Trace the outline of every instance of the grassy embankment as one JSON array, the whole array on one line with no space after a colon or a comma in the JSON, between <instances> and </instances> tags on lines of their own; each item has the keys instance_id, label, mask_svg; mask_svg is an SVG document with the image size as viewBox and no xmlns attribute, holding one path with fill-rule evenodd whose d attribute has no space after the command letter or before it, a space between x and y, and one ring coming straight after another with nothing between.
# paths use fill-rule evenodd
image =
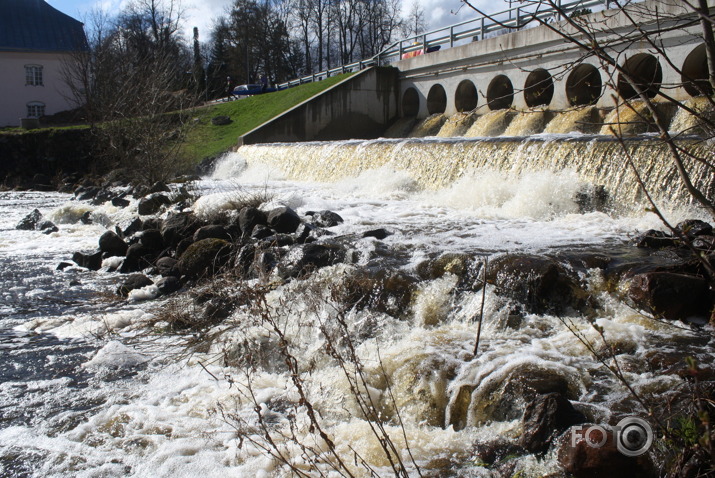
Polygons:
<instances>
[{"instance_id":1,"label":"grassy embankment","mask_svg":"<svg viewBox=\"0 0 715 478\"><path fill-rule=\"evenodd\" d=\"M196 109L193 117L197 124L190 128L185 142L182 148L182 154L186 160L195 164L207 157L211 157L226 151L236 145L238 137L276 116L348 77L348 74L331 77L322 81L307 84L276 92L213 105ZM221 115L229 116L232 121L229 125L217 126L212 125L211 118Z\"/></svg>"}]
</instances>

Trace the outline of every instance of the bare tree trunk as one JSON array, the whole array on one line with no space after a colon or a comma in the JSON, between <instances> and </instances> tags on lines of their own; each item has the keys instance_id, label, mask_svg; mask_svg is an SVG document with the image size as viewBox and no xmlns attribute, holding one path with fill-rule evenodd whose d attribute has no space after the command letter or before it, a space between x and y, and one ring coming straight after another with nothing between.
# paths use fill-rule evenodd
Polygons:
<instances>
[{"instance_id":1,"label":"bare tree trunk","mask_svg":"<svg viewBox=\"0 0 715 478\"><path fill-rule=\"evenodd\" d=\"M707 61L709 76L708 76L710 84L715 92L715 36L713 32L712 22L708 20L710 16L709 8L707 0L699 0L699 12L701 15L700 20L703 32L703 36L706 47Z\"/></svg>"}]
</instances>

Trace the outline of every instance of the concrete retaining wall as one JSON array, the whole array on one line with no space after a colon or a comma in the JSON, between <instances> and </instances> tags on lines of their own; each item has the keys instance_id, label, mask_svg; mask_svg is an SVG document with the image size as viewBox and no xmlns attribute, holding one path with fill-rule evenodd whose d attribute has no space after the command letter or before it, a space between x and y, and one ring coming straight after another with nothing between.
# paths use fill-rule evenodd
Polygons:
<instances>
[{"instance_id":1,"label":"concrete retaining wall","mask_svg":"<svg viewBox=\"0 0 715 478\"><path fill-rule=\"evenodd\" d=\"M449 116L459 111L470 111L475 109L481 114L493 109L488 106L490 85L499 76L507 77L513 89L513 96L507 107L522 111L530 109L525 95L529 89L529 75L536 70L547 71L553 85L553 97L540 107L557 111L589 103L574 101L573 94L569 94L567 84L578 84L571 75L577 65L592 65L601 86L597 98L590 103L602 108L613 108L621 100L614 86L618 83L618 76L568 41L544 25L396 62L394 64L400 71L400 99L401 115L423 118L433 113L444 113ZM630 18L616 10L593 13L581 19L603 32L598 34L610 54L622 65L637 54L656 58L662 69L661 90L677 100L686 100L691 97L682 86L684 81L678 72L667 63L669 58L679 68L703 41L701 28L694 15L678 1L647 0L630 6ZM664 30L656 39L666 52L668 59L662 57L647 41L637 41L638 35L631 24L631 18L637 20L645 31L652 31L659 27ZM476 108L460 108L460 93L463 97L465 90L477 93ZM573 27L564 21L552 24L558 30L576 34ZM658 12L660 23L656 25L654 12ZM462 82L471 82L462 86L461 94L459 89ZM536 84L531 91L539 90Z\"/></svg>"},{"instance_id":2,"label":"concrete retaining wall","mask_svg":"<svg viewBox=\"0 0 715 478\"><path fill-rule=\"evenodd\" d=\"M245 144L355 139L369 139L379 137L390 123L396 118L398 112L397 93L398 70L390 67L379 67L361 71L279 116L247 133L239 139L239 145Z\"/></svg>"}]
</instances>

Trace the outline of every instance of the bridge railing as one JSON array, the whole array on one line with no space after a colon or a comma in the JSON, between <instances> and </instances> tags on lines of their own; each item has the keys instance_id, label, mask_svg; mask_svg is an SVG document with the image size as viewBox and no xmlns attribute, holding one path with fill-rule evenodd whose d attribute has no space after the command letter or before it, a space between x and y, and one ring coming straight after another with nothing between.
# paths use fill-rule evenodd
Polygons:
<instances>
[{"instance_id":1,"label":"bridge railing","mask_svg":"<svg viewBox=\"0 0 715 478\"><path fill-rule=\"evenodd\" d=\"M543 21L561 20L560 13L568 15L578 10L605 7L609 8L610 4L619 4L613 0L557 0L558 8L540 8L536 10L527 7L517 6L489 15L490 18L479 16L475 18L418 35L402 39L391 44L373 57L346 64L279 84L278 88L285 88L316 81L338 74L356 71L372 66L385 65L406 57L439 49L446 44L450 48L459 44L481 40L527 27L537 21L536 17Z\"/></svg>"}]
</instances>

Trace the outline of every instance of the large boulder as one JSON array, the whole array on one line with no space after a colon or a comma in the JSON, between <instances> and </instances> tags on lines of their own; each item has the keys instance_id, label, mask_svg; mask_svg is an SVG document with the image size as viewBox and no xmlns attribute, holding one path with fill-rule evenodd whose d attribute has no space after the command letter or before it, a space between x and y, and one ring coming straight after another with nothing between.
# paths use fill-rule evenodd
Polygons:
<instances>
[{"instance_id":1,"label":"large boulder","mask_svg":"<svg viewBox=\"0 0 715 478\"><path fill-rule=\"evenodd\" d=\"M264 212L254 207L244 207L239 213L239 226L244 236L250 236L255 226L260 225L267 226L267 217Z\"/></svg>"},{"instance_id":2,"label":"large boulder","mask_svg":"<svg viewBox=\"0 0 715 478\"><path fill-rule=\"evenodd\" d=\"M127 297L130 291L148 286L154 284L149 278L142 274L132 274L126 278L118 288L116 292L119 295L123 297Z\"/></svg>"},{"instance_id":3,"label":"large boulder","mask_svg":"<svg viewBox=\"0 0 715 478\"><path fill-rule=\"evenodd\" d=\"M652 476L652 468L646 454L634 457L625 455L618 450L615 433L605 427L601 426L580 425L569 429L561 438L557 455L558 461L567 473L576 478L594 478L598 477L621 478L631 478Z\"/></svg>"},{"instance_id":4,"label":"large boulder","mask_svg":"<svg viewBox=\"0 0 715 478\"><path fill-rule=\"evenodd\" d=\"M713 235L713 228L710 224L700 220L693 219L689 219L681 222L676 226L676 230L677 229L687 236L691 238L703 235Z\"/></svg>"},{"instance_id":5,"label":"large boulder","mask_svg":"<svg viewBox=\"0 0 715 478\"><path fill-rule=\"evenodd\" d=\"M191 278L200 278L210 276L214 274L227 263L230 258L231 252L231 244L227 241L221 239L209 238L195 242L188 247L181 256L178 263L178 267L181 274Z\"/></svg>"},{"instance_id":6,"label":"large boulder","mask_svg":"<svg viewBox=\"0 0 715 478\"><path fill-rule=\"evenodd\" d=\"M293 249L282 259L277 268L279 277L285 279L291 277L298 277L310 273L316 269L336 264L345 260L345 250L342 246L331 244L322 244L310 243L299 246Z\"/></svg>"},{"instance_id":7,"label":"large boulder","mask_svg":"<svg viewBox=\"0 0 715 478\"><path fill-rule=\"evenodd\" d=\"M642 274L638 274L633 277L628 291L628 296L638 307L651 313L656 316L671 320L683 320L690 317L710 317L710 310L712 306L707 279L695 276L668 272L648 272Z\"/></svg>"},{"instance_id":8,"label":"large boulder","mask_svg":"<svg viewBox=\"0 0 715 478\"><path fill-rule=\"evenodd\" d=\"M16 229L21 230L36 230L43 219L43 215L41 213L38 209L34 209L33 211L26 216L16 225Z\"/></svg>"},{"instance_id":9,"label":"large boulder","mask_svg":"<svg viewBox=\"0 0 715 478\"><path fill-rule=\"evenodd\" d=\"M156 261L155 265L160 275L164 277L174 276L179 278L180 274L178 267L178 260L170 257L162 257Z\"/></svg>"},{"instance_id":10,"label":"large boulder","mask_svg":"<svg viewBox=\"0 0 715 478\"><path fill-rule=\"evenodd\" d=\"M163 239L161 232L157 229L147 229L142 231L139 235L139 243L148 249L156 251L160 251L164 248L164 244Z\"/></svg>"},{"instance_id":11,"label":"large boulder","mask_svg":"<svg viewBox=\"0 0 715 478\"><path fill-rule=\"evenodd\" d=\"M291 234L295 232L300 224L301 221L297 213L289 207L285 206L281 206L270 211L267 216L267 220L268 226L277 232Z\"/></svg>"},{"instance_id":12,"label":"large boulder","mask_svg":"<svg viewBox=\"0 0 715 478\"><path fill-rule=\"evenodd\" d=\"M194 242L204 239L211 238L222 239L228 241L232 241L232 237L224 226L215 224L201 227L194 232L193 239Z\"/></svg>"},{"instance_id":13,"label":"large boulder","mask_svg":"<svg viewBox=\"0 0 715 478\"><path fill-rule=\"evenodd\" d=\"M163 193L153 193L141 199L138 204L138 215L150 215L155 214L161 210L162 206L166 206L172 204L169 196Z\"/></svg>"},{"instance_id":14,"label":"large boulder","mask_svg":"<svg viewBox=\"0 0 715 478\"><path fill-rule=\"evenodd\" d=\"M558 393L551 393L540 395L527 404L522 420L523 432L518 443L531 453L543 454L548 450L554 440L570 426L586 422L586 417L574 408L568 399Z\"/></svg>"},{"instance_id":15,"label":"large boulder","mask_svg":"<svg viewBox=\"0 0 715 478\"><path fill-rule=\"evenodd\" d=\"M100 270L102 263L102 251L97 251L92 253L74 252L72 259L75 263L81 267L86 268L90 270Z\"/></svg>"},{"instance_id":16,"label":"large boulder","mask_svg":"<svg viewBox=\"0 0 715 478\"><path fill-rule=\"evenodd\" d=\"M153 249L148 248L140 243L130 245L127 251L126 256L120 269L121 273L137 272L152 266L157 254L157 252Z\"/></svg>"},{"instance_id":17,"label":"large boulder","mask_svg":"<svg viewBox=\"0 0 715 478\"><path fill-rule=\"evenodd\" d=\"M163 277L156 282L155 284L162 295L167 295L177 291L181 288L181 283L177 277L171 276Z\"/></svg>"},{"instance_id":18,"label":"large boulder","mask_svg":"<svg viewBox=\"0 0 715 478\"><path fill-rule=\"evenodd\" d=\"M487 280L496 286L500 294L514 299L521 303L529 313L563 313L571 309L578 309L583 307L588 296L575 277L571 274L560 264L551 258L526 254L517 254L498 257L490 263L487 273Z\"/></svg>"},{"instance_id":19,"label":"large boulder","mask_svg":"<svg viewBox=\"0 0 715 478\"><path fill-rule=\"evenodd\" d=\"M335 226L340 224L344 222L343 218L338 214L334 212L327 210L321 210L323 211L309 212L305 214L311 216L311 223L316 226L326 228Z\"/></svg>"},{"instance_id":20,"label":"large boulder","mask_svg":"<svg viewBox=\"0 0 715 478\"><path fill-rule=\"evenodd\" d=\"M194 233L202 224L200 220L191 213L182 212L182 213L171 214L164 220L160 230L166 247L174 248L184 239L192 237Z\"/></svg>"},{"instance_id":21,"label":"large boulder","mask_svg":"<svg viewBox=\"0 0 715 478\"><path fill-rule=\"evenodd\" d=\"M99 239L99 250L110 256L123 256L127 253L128 246L114 231L106 231Z\"/></svg>"}]
</instances>

